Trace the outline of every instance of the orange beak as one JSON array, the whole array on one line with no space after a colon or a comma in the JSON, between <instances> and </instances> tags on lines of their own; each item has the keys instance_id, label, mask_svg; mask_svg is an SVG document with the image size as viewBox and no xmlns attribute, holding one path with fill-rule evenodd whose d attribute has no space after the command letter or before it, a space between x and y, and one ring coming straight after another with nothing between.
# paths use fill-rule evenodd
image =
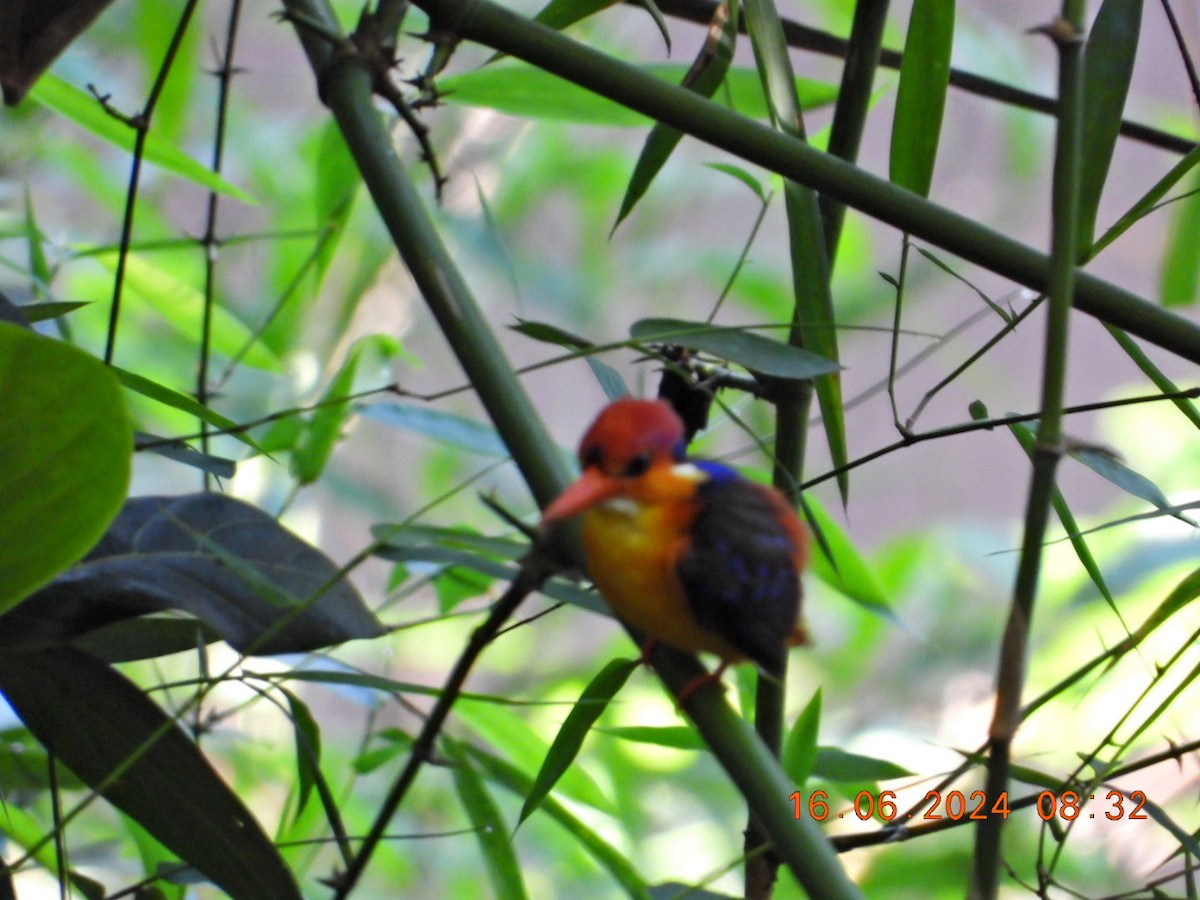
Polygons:
<instances>
[{"instance_id":1,"label":"orange beak","mask_svg":"<svg viewBox=\"0 0 1200 900\"><path fill-rule=\"evenodd\" d=\"M583 471L578 479L564 490L543 512L542 523L544 525L570 518L603 501L618 495L623 487L620 480L605 474L597 468L588 468Z\"/></svg>"}]
</instances>

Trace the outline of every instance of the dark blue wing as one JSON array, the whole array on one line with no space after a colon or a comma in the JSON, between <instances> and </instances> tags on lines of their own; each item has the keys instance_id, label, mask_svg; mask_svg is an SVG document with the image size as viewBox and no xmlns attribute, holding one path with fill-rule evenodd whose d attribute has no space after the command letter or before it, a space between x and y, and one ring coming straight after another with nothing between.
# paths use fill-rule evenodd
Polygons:
<instances>
[{"instance_id":1,"label":"dark blue wing","mask_svg":"<svg viewBox=\"0 0 1200 900\"><path fill-rule=\"evenodd\" d=\"M782 517L792 515L780 498L765 488L736 476L731 470L705 464L711 478L698 487L699 508L692 525L690 546L678 561L677 572L696 620L704 628L718 633L766 671L777 675L782 673L791 636L796 628L801 596L797 562L797 533L784 524Z\"/></svg>"}]
</instances>

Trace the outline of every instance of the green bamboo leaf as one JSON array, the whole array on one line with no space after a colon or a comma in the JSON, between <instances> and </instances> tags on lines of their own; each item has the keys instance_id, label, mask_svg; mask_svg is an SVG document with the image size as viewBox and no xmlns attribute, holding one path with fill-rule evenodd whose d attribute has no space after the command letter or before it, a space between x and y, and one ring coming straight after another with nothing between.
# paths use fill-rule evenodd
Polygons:
<instances>
[{"instance_id":1,"label":"green bamboo leaf","mask_svg":"<svg viewBox=\"0 0 1200 900\"><path fill-rule=\"evenodd\" d=\"M443 745L452 762L453 779L458 797L472 824L487 867L495 896L503 900L523 900L527 896L522 879L520 867L507 832L507 826L497 805L461 745L454 741L444 741Z\"/></svg>"},{"instance_id":2,"label":"green bamboo leaf","mask_svg":"<svg viewBox=\"0 0 1200 900\"><path fill-rule=\"evenodd\" d=\"M128 488L133 445L133 430L117 378L100 361L77 348L0 321L0 447L0 495L4 511L0 519L0 613L7 610L82 557L97 542L120 509Z\"/></svg>"},{"instance_id":3,"label":"green bamboo leaf","mask_svg":"<svg viewBox=\"0 0 1200 900\"><path fill-rule=\"evenodd\" d=\"M823 747L817 750L812 770L813 777L836 782L876 781L911 776L913 773L898 764L878 758L845 752L837 748Z\"/></svg>"},{"instance_id":4,"label":"green bamboo leaf","mask_svg":"<svg viewBox=\"0 0 1200 900\"><path fill-rule=\"evenodd\" d=\"M949 76L955 9L954 0L915 0L910 17L899 80L891 139L889 174L892 182L924 197L928 195L937 154Z\"/></svg>"},{"instance_id":5,"label":"green bamboo leaf","mask_svg":"<svg viewBox=\"0 0 1200 900\"><path fill-rule=\"evenodd\" d=\"M531 338L540 342L573 349L586 349L595 345L590 341L549 323L527 320L518 318L516 325L509 326L512 330Z\"/></svg>"},{"instance_id":6,"label":"green bamboo leaf","mask_svg":"<svg viewBox=\"0 0 1200 900\"><path fill-rule=\"evenodd\" d=\"M563 79L526 64L506 63L442 78L438 82L443 103L486 107L517 117L617 127L645 127L653 124L652 120ZM757 75L753 69L732 67L727 74L724 87L714 100L752 118L766 118L767 107ZM836 97L836 85L807 79L796 79L796 88L807 109L831 103ZM681 83L688 67L678 64L655 64L639 67L645 73L674 84Z\"/></svg>"},{"instance_id":7,"label":"green bamboo leaf","mask_svg":"<svg viewBox=\"0 0 1200 900\"><path fill-rule=\"evenodd\" d=\"M723 0L715 9L708 30L708 35L691 67L682 80L682 86L706 98L711 98L725 78L730 66L736 45L739 19L739 0ZM610 232L611 236L645 193L682 138L682 132L661 123L655 123L649 133L640 153L615 221Z\"/></svg>"},{"instance_id":8,"label":"green bamboo leaf","mask_svg":"<svg viewBox=\"0 0 1200 900\"><path fill-rule=\"evenodd\" d=\"M293 729L297 774L297 799L294 819L298 821L306 806L316 782L320 778L321 738L319 726L307 705L293 692L281 688L289 707Z\"/></svg>"},{"instance_id":9,"label":"green bamboo leaf","mask_svg":"<svg viewBox=\"0 0 1200 900\"><path fill-rule=\"evenodd\" d=\"M1143 8L1142 0L1104 0L1088 35L1084 58L1084 108L1081 141L1087 152L1082 154L1079 187L1078 251L1080 259L1086 258L1091 250L1101 198L1118 136L1136 54Z\"/></svg>"},{"instance_id":10,"label":"green bamboo leaf","mask_svg":"<svg viewBox=\"0 0 1200 900\"><path fill-rule=\"evenodd\" d=\"M205 303L203 293L192 284L181 279L137 253L129 253L126 258L124 276L126 289L153 307L165 320L170 327L185 338L194 339L202 320ZM281 361L233 313L218 304L212 310L212 348L230 358L235 358L248 343L250 345L242 360L247 364L266 371L281 372ZM94 254L94 259L111 271L116 272L118 253L111 251Z\"/></svg>"},{"instance_id":11,"label":"green bamboo leaf","mask_svg":"<svg viewBox=\"0 0 1200 900\"><path fill-rule=\"evenodd\" d=\"M214 428L227 433L259 453L266 453L255 440L243 431L237 430L237 423L201 404L191 397L135 373L116 366L110 367L125 388L173 408L191 414Z\"/></svg>"},{"instance_id":12,"label":"green bamboo leaf","mask_svg":"<svg viewBox=\"0 0 1200 900\"><path fill-rule=\"evenodd\" d=\"M1136 630L1113 649L1109 669L1113 666L1120 657L1135 647L1175 614L1200 597L1200 567L1187 575L1177 584L1158 606Z\"/></svg>"},{"instance_id":13,"label":"green bamboo leaf","mask_svg":"<svg viewBox=\"0 0 1200 900\"><path fill-rule=\"evenodd\" d=\"M844 530L811 494L806 494L803 506L805 514L817 539L812 541L812 572L824 582L850 599L872 610L890 614L887 598L867 561L856 549Z\"/></svg>"},{"instance_id":14,"label":"green bamboo leaf","mask_svg":"<svg viewBox=\"0 0 1200 900\"><path fill-rule=\"evenodd\" d=\"M588 684L560 728L545 757L522 807L518 822L518 827L536 810L577 756L585 738L598 718L640 664L639 660L613 659Z\"/></svg>"},{"instance_id":15,"label":"green bamboo leaf","mask_svg":"<svg viewBox=\"0 0 1200 900\"><path fill-rule=\"evenodd\" d=\"M617 881L632 900L652 900L649 887L630 860L616 851L610 840L600 835L575 816L553 797L546 797L541 807L544 816L555 821ZM466 750L479 764L489 778L505 787L519 797L524 797L531 789L532 779L501 758L474 746L466 746Z\"/></svg>"},{"instance_id":16,"label":"green bamboo leaf","mask_svg":"<svg viewBox=\"0 0 1200 900\"><path fill-rule=\"evenodd\" d=\"M723 163L705 163L707 167L731 176L745 185L765 204L768 198L766 190L761 181L744 168L735 165Z\"/></svg>"},{"instance_id":17,"label":"green bamboo leaf","mask_svg":"<svg viewBox=\"0 0 1200 900\"><path fill-rule=\"evenodd\" d=\"M156 839L236 900L300 900L300 892L278 852L253 816L179 727L132 682L87 654L64 644L41 649L0 654L0 689L29 730L87 784L147 829Z\"/></svg>"},{"instance_id":18,"label":"green bamboo leaf","mask_svg":"<svg viewBox=\"0 0 1200 900\"><path fill-rule=\"evenodd\" d=\"M807 783L817 758L818 750L817 744L822 701L822 691L818 689L794 723L786 736L781 757L781 763L786 773L799 790Z\"/></svg>"},{"instance_id":19,"label":"green bamboo leaf","mask_svg":"<svg viewBox=\"0 0 1200 900\"><path fill-rule=\"evenodd\" d=\"M35 323L60 317L90 304L86 302L73 302L61 301L59 302L45 302L22 305L20 309L30 323Z\"/></svg>"},{"instance_id":20,"label":"green bamboo leaf","mask_svg":"<svg viewBox=\"0 0 1200 900\"><path fill-rule=\"evenodd\" d=\"M1127 493L1144 500L1163 510L1170 509L1172 505L1160 488L1145 476L1129 468L1111 451L1105 448L1090 446L1068 447L1069 455Z\"/></svg>"},{"instance_id":21,"label":"green bamboo leaf","mask_svg":"<svg viewBox=\"0 0 1200 900\"><path fill-rule=\"evenodd\" d=\"M686 751L707 751L708 747L695 729L685 726L598 726L593 729L597 732L633 742Z\"/></svg>"},{"instance_id":22,"label":"green bamboo leaf","mask_svg":"<svg viewBox=\"0 0 1200 900\"><path fill-rule=\"evenodd\" d=\"M549 0L551 1L534 16L534 21L560 32L569 26L616 4L620 0Z\"/></svg>"},{"instance_id":23,"label":"green bamboo leaf","mask_svg":"<svg viewBox=\"0 0 1200 900\"><path fill-rule=\"evenodd\" d=\"M1191 188L1196 192L1175 204L1163 257L1160 281L1160 296L1165 307L1192 306L1200 294L1200 255L1196 251L1196 235L1200 233L1200 178L1193 177L1189 182Z\"/></svg>"},{"instance_id":24,"label":"green bamboo leaf","mask_svg":"<svg viewBox=\"0 0 1200 900\"><path fill-rule=\"evenodd\" d=\"M306 485L315 482L324 470L335 446L341 440L343 427L354 410L347 398L353 392L357 371L365 353L384 361L390 360L401 353L400 343L386 334L365 335L354 343L341 367L331 380L318 406L293 447L290 469L299 484Z\"/></svg>"},{"instance_id":25,"label":"green bamboo leaf","mask_svg":"<svg viewBox=\"0 0 1200 900\"><path fill-rule=\"evenodd\" d=\"M1094 244L1087 255L1085 261L1093 258L1102 250L1126 232L1134 224L1156 209L1168 192L1172 188L1200 163L1200 143L1183 157L1124 214Z\"/></svg>"},{"instance_id":26,"label":"green bamboo leaf","mask_svg":"<svg viewBox=\"0 0 1200 900\"><path fill-rule=\"evenodd\" d=\"M41 76L29 93L30 98L65 117L100 138L128 152L134 150L135 134L133 128L109 114L94 97L49 72ZM211 190L225 194L248 204L258 205L253 196L210 170L173 145L159 137L152 129L145 142L144 159Z\"/></svg>"},{"instance_id":27,"label":"green bamboo leaf","mask_svg":"<svg viewBox=\"0 0 1200 900\"><path fill-rule=\"evenodd\" d=\"M838 371L840 366L817 354L752 333L741 327L719 326L666 318L652 318L636 321L630 328L631 338L642 343L666 343L679 344L735 362L749 369L772 377L792 379L806 379Z\"/></svg>"},{"instance_id":28,"label":"green bamboo leaf","mask_svg":"<svg viewBox=\"0 0 1200 900\"><path fill-rule=\"evenodd\" d=\"M462 721L516 766L532 777L540 768L549 751L549 745L528 724L526 718L507 706L461 698L455 705L456 713ZM585 768L577 765L564 770L556 785L559 794L607 813L615 811L613 803Z\"/></svg>"}]
</instances>

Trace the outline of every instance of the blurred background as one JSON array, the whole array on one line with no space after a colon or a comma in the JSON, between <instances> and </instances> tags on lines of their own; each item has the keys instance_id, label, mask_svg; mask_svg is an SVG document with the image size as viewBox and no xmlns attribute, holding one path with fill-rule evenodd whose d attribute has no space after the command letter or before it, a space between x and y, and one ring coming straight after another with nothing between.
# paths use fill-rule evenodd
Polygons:
<instances>
[{"instance_id":1,"label":"blurred background","mask_svg":"<svg viewBox=\"0 0 1200 900\"><path fill-rule=\"evenodd\" d=\"M358 558L378 523L407 521L510 535L479 498L484 492L531 522L537 513L389 242L321 103L293 30L257 1L241 10L223 175L256 200L220 199L217 297L232 319L210 378L216 409L239 423L273 417L253 433L279 453L256 457L230 438L214 437L210 452L238 460L237 474L218 487L264 508L342 564ZM764 199L710 164L739 161L686 138L633 215L612 231L646 128L575 122L584 112L510 114L478 104L466 87L423 114L448 182L440 206L412 135L398 124L395 143L515 366L534 366L562 352L511 329L522 320L552 324L601 345L626 341L632 322L652 315L704 320L746 252L717 320L725 324L786 323L792 306L786 230L778 181L748 168L769 200L761 228L746 250ZM789 696L794 717L820 692L820 744L894 765L848 782L816 779L844 814L857 789L897 791L905 809L982 742L991 716L997 649L1010 595L1030 465L1007 428L923 441L854 469L845 507L832 480L808 492L844 530L887 612L850 599L814 577L805 586L812 647L794 653ZM101 354L130 159L34 97L0 119L0 289L20 303L38 296L89 303L66 319L66 338ZM689 882L736 894L744 809L708 755L601 731L590 736L561 799L591 828L627 856L649 883ZM1194 613L1186 611L1117 666L1064 692L1021 729L1017 763L1064 778L1086 752L1135 760L1196 737ZM506 633L489 650L468 688L534 705L463 701L451 731L533 772L582 686L612 657L637 652L614 622L568 605ZM159 167L148 167L136 212L135 251L115 361L181 392L193 391L207 191ZM951 88L930 199L1044 251L1048 244L1052 118ZM395 633L311 660L247 659L243 668L342 667L436 688L500 583L461 568L367 558L348 575ZM1144 821L1089 819L1055 838L1029 808L1014 814L1005 849L1015 875L1036 883L1035 869L1059 852L1052 895L1111 896L1149 883L1180 843L1163 821L1194 834L1196 765L1191 755L1139 771L1119 786L1143 792L1163 817ZM850 211L834 278L851 460L898 441L886 383L902 235ZM1034 297L1004 279L937 252L947 269L913 253L907 276L895 396L901 421L1004 324L979 295L1019 313ZM351 829L365 829L427 699L353 687L300 689L321 726L326 774L339 787ZM444 768L429 767L373 866L360 896L464 896L487 883L475 840L456 831L468 827ZM319 809L294 815L291 723L234 681L208 701L222 716L203 744L282 842L323 836ZM1055 523L1032 638L1028 697L1036 696L1126 634ZM141 106L183 5L121 0L56 63L54 74L130 113ZM1146 216L1087 267L1097 275L1195 318L1200 206L1195 195ZM953 66L1049 97L1055 90L1055 54L1049 40L1027 32L1057 15L1055 3L961 1L957 9ZM1170 403L1156 402L1070 416L1071 438L1111 449L1174 505L1197 499L1196 432ZM1197 563L1193 525L1162 515L1098 531L1087 538L1125 622L1132 630ZM919 433L966 422L972 400L995 414L1037 412L1044 321L1037 310L976 363L930 397L912 428ZM212 154L217 64L231 5L209 0L185 38L154 121L154 133L206 163ZM843 856L871 897L961 897L970 859L968 827ZM1160 5L1147 4L1125 117L1195 141L1197 100ZM532 896L613 897L615 884L561 826L534 815L512 839ZM363 353L354 382L362 404L319 480L300 489L288 465L289 432L308 414L277 415L316 402L353 346ZM1100 324L1080 313L1072 321L1067 403L1092 405L1156 390ZM704 28L670 19L671 54L644 9L619 5L569 31L583 41L632 61L689 63L703 43ZM588 365L578 358L532 370L522 381L567 454L606 398ZM1153 510L1155 506L1070 458L1059 467L1061 492L1084 530ZM1098 222L1106 229L1178 162L1178 153L1120 140ZM636 673L600 725L671 728L685 724L649 671ZM132 871L120 824L102 813L80 824L74 858L107 873ZM694 449L767 477L768 461L737 423L718 413ZM896 71L880 69L860 163L886 178ZM139 454L133 493L171 494L200 489L202 474L175 461ZM781 4L782 15L845 36L854 5L842 0ZM638 394L654 394L659 370L635 350L620 346L599 356ZM131 394L140 429L159 435L194 435L191 417ZM142 685L176 682L197 671L194 653L127 667ZM315 897L334 860L328 850L306 845L288 851ZM837 87L840 60L795 50L797 74ZM51 280L32 280L26 228L32 211L44 241ZM769 408L744 397L722 395L738 416L769 438ZM1193 365L1146 348L1165 374L1183 388L1196 385ZM486 48L461 46L447 71L450 79L487 61ZM1175 7L1192 53L1200 46L1200 5ZM20 875L21 898L59 895L50 875ZM909 4L894 4L884 46L902 48ZM401 74L423 67L428 49L413 37L401 44ZM804 474L815 479L831 466L817 429ZM811 140L822 144L832 107L805 111ZM235 358L251 334L271 351L263 366ZM1184 693L1139 734L1137 723L1175 687ZM829 826L835 832L878 827L850 816ZM229 649L212 649L212 672L237 660ZM496 794L512 825L520 799ZM754 68L748 41L741 41L735 64ZM529 617L551 606L538 596L521 609ZM747 688L748 673L730 679L732 700ZM352 26L358 6L338 3L344 23ZM785 874L778 896L800 895ZM426 30L414 9L405 31Z\"/></svg>"}]
</instances>

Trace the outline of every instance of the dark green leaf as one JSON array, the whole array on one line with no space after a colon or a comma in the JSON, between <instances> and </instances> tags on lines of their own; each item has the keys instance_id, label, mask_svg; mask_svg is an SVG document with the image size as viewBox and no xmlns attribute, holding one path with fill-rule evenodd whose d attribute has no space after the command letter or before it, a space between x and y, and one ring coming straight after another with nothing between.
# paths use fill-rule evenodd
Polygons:
<instances>
[{"instance_id":1,"label":"dark green leaf","mask_svg":"<svg viewBox=\"0 0 1200 900\"><path fill-rule=\"evenodd\" d=\"M667 343L678 344L735 362L753 371L778 378L803 379L838 371L841 366L815 354L737 327L716 326L702 323L662 318L637 320L630 328L631 338L644 343Z\"/></svg>"},{"instance_id":2,"label":"dark green leaf","mask_svg":"<svg viewBox=\"0 0 1200 900\"><path fill-rule=\"evenodd\" d=\"M24 305L19 307L30 323L35 323L54 319L89 305L89 302L43 302Z\"/></svg>"},{"instance_id":3,"label":"dark green leaf","mask_svg":"<svg viewBox=\"0 0 1200 900\"><path fill-rule=\"evenodd\" d=\"M736 45L739 17L739 0L726 0L715 7L706 40L682 81L682 86L706 98L711 98L724 80L729 69ZM651 129L642 148L628 185L610 235L632 211L637 202L645 193L682 138L682 132L658 121Z\"/></svg>"},{"instance_id":4,"label":"dark green leaf","mask_svg":"<svg viewBox=\"0 0 1200 900\"><path fill-rule=\"evenodd\" d=\"M892 182L922 196L928 195L935 163L949 78L955 7L954 0L915 0L910 17L901 68L892 130L889 173Z\"/></svg>"},{"instance_id":5,"label":"dark green leaf","mask_svg":"<svg viewBox=\"0 0 1200 900\"><path fill-rule=\"evenodd\" d=\"M526 896L519 865L507 832L507 827L497 805L462 748L455 742L446 741L445 745L452 762L453 779L459 799L471 822L486 863L495 896L501 900L523 900Z\"/></svg>"},{"instance_id":6,"label":"dark green leaf","mask_svg":"<svg viewBox=\"0 0 1200 900\"><path fill-rule=\"evenodd\" d=\"M320 777L321 737L319 726L308 707L294 692L280 688L288 702L293 729L297 772L297 796L295 819L298 820L308 802L315 784Z\"/></svg>"},{"instance_id":7,"label":"dark green leaf","mask_svg":"<svg viewBox=\"0 0 1200 900\"><path fill-rule=\"evenodd\" d=\"M0 321L0 480L3 514L0 518L0 613L12 607L82 557L96 543L120 509L129 482L133 443L132 426L116 377L100 361L77 348Z\"/></svg>"},{"instance_id":8,"label":"dark green leaf","mask_svg":"<svg viewBox=\"0 0 1200 900\"><path fill-rule=\"evenodd\" d=\"M1078 250L1080 259L1085 259L1091 250L1100 202L1118 137L1138 43L1143 6L1142 0L1104 0L1087 38L1084 60L1084 110L1082 124L1082 146L1087 149L1081 156L1079 195Z\"/></svg>"},{"instance_id":9,"label":"dark green leaf","mask_svg":"<svg viewBox=\"0 0 1200 900\"><path fill-rule=\"evenodd\" d=\"M892 762L872 757L845 752L837 748L822 747L817 750L812 770L813 777L836 782L852 782L885 780L913 775L910 771Z\"/></svg>"},{"instance_id":10,"label":"dark green leaf","mask_svg":"<svg viewBox=\"0 0 1200 900\"><path fill-rule=\"evenodd\" d=\"M1069 455L1127 493L1144 500L1161 509L1171 508L1171 503L1158 486L1144 476L1125 465L1112 452L1100 447L1087 446L1069 448Z\"/></svg>"},{"instance_id":11,"label":"dark green leaf","mask_svg":"<svg viewBox=\"0 0 1200 900\"><path fill-rule=\"evenodd\" d=\"M600 11L614 5L619 0L552 0L535 15L534 20L555 30L559 31Z\"/></svg>"},{"instance_id":12,"label":"dark green leaf","mask_svg":"<svg viewBox=\"0 0 1200 900\"><path fill-rule=\"evenodd\" d=\"M8 643L70 638L111 622L168 610L184 610L201 620L239 651L257 653L303 652L358 638L376 637L385 631L356 590L328 558L287 531L265 512L223 494L205 493L166 498L146 497L130 500L107 533L81 563L3 617L0 633Z\"/></svg>"},{"instance_id":13,"label":"dark green leaf","mask_svg":"<svg viewBox=\"0 0 1200 900\"><path fill-rule=\"evenodd\" d=\"M137 687L116 672L81 651L57 645L39 650L0 653L0 689L31 732L87 784L146 828L162 844L196 868L236 900L300 900L300 893L287 867L254 818L174 722Z\"/></svg>"},{"instance_id":14,"label":"dark green leaf","mask_svg":"<svg viewBox=\"0 0 1200 900\"><path fill-rule=\"evenodd\" d=\"M533 785L526 797L519 817L518 826L536 810L574 760L593 725L625 683L630 675L640 664L638 660L615 659L607 664L586 687L559 730L538 772Z\"/></svg>"},{"instance_id":15,"label":"dark green leaf","mask_svg":"<svg viewBox=\"0 0 1200 900\"><path fill-rule=\"evenodd\" d=\"M585 349L594 346L592 342L564 330L556 326L547 323L518 319L518 324L509 327L515 331L540 342L576 349Z\"/></svg>"},{"instance_id":16,"label":"dark green leaf","mask_svg":"<svg viewBox=\"0 0 1200 900\"><path fill-rule=\"evenodd\" d=\"M195 652L198 647L220 640L220 636L197 619L175 615L161 615L124 619L87 631L72 641L73 645L108 663L119 663L160 657L183 652Z\"/></svg>"}]
</instances>

